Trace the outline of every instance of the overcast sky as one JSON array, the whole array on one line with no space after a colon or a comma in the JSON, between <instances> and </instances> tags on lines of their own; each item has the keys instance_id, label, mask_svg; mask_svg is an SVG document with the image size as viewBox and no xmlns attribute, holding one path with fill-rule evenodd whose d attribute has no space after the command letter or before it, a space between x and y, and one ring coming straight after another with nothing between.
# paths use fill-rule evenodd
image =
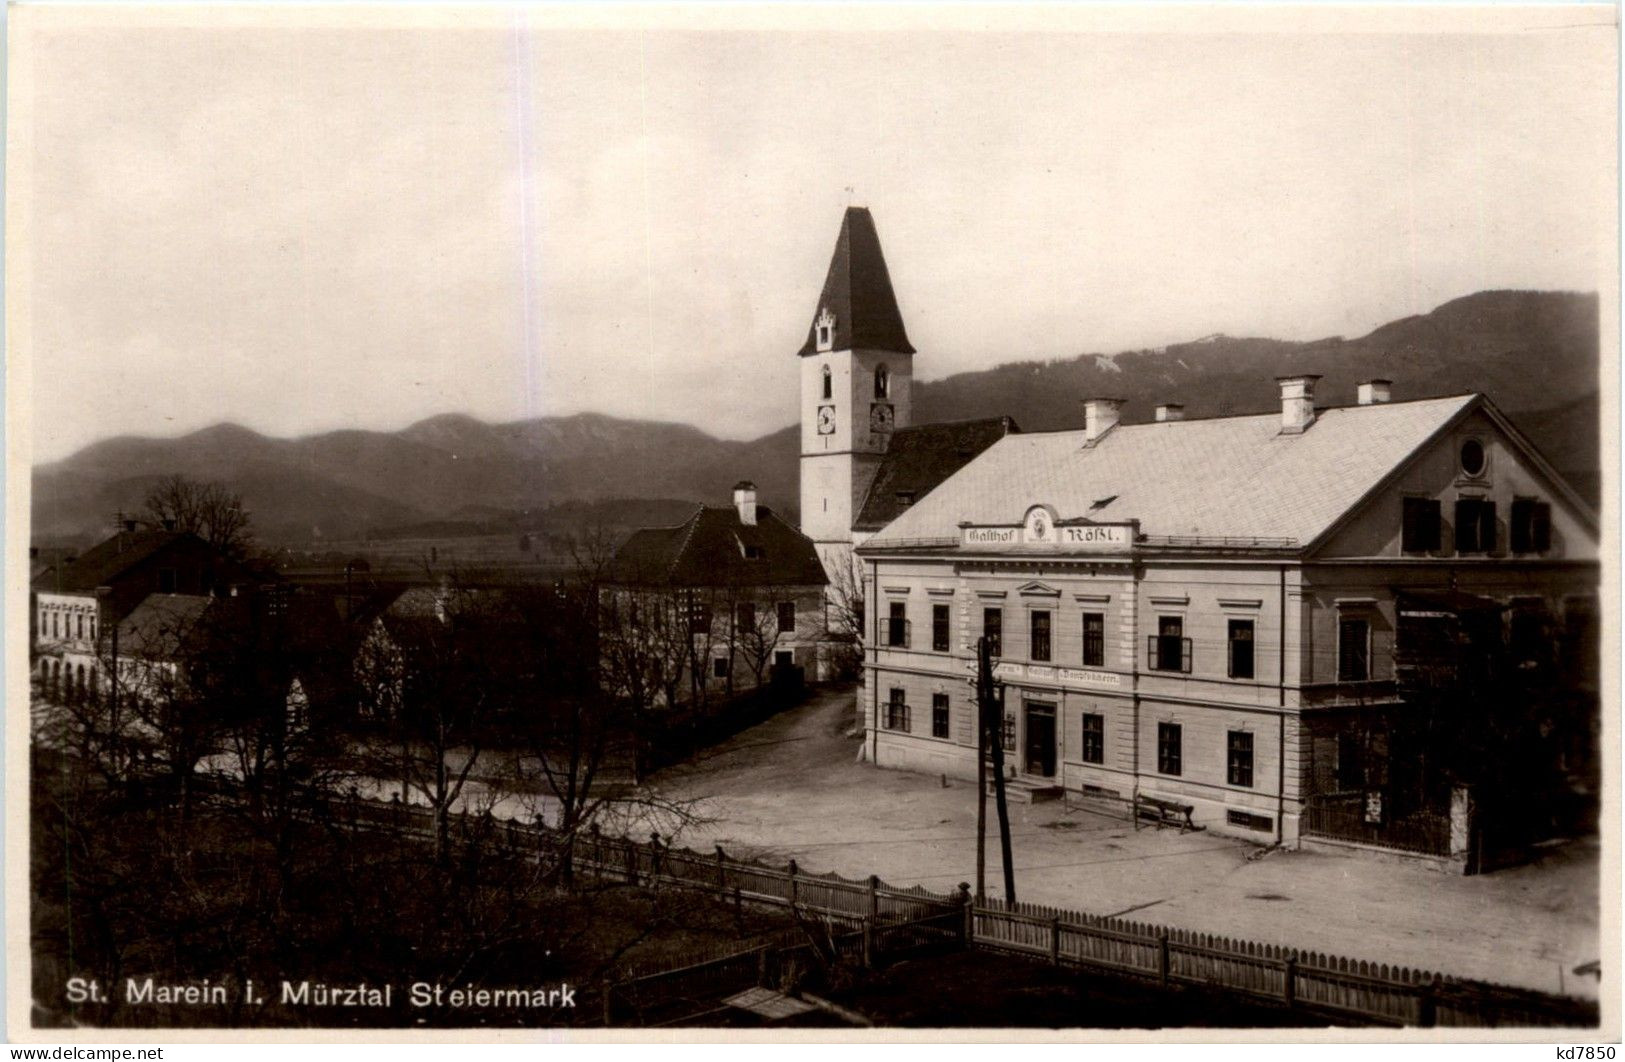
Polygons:
<instances>
[{"instance_id":1,"label":"overcast sky","mask_svg":"<svg viewBox=\"0 0 1625 1062\"><path fill-rule=\"evenodd\" d=\"M924 380L1013 360L1137 348L1221 332L1295 339L1354 334L1485 287L1597 289L1614 256L1615 63L1611 10L1544 11L1539 25L1496 33L1208 33L1084 32L692 32L545 28L534 11L452 29L363 8L377 26L345 28L294 12L255 26L212 24L203 10L161 25L95 7L15 26L12 104L26 150L12 156L12 192L23 197L14 350L31 356L35 459L48 461L115 432L172 435L227 419L279 436L350 426L392 429L443 411L500 419L583 411L691 422L722 436L755 437L795 419L795 363L846 204L872 208Z\"/></svg>"}]
</instances>

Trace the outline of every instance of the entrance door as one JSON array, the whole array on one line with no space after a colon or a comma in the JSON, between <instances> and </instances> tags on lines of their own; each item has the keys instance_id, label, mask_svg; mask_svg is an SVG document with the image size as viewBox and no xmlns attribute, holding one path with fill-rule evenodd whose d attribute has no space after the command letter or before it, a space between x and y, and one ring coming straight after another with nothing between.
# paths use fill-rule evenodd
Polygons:
<instances>
[{"instance_id":1,"label":"entrance door","mask_svg":"<svg viewBox=\"0 0 1625 1062\"><path fill-rule=\"evenodd\" d=\"M1053 779L1056 772L1056 710L1053 704L1034 702L1026 702L1025 774Z\"/></svg>"}]
</instances>

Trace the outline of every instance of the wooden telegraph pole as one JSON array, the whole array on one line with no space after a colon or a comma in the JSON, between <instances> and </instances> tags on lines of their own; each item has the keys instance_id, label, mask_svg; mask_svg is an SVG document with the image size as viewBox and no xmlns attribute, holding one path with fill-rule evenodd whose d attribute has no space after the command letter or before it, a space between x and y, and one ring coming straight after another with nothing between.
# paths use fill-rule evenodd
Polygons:
<instances>
[{"instance_id":1,"label":"wooden telegraph pole","mask_svg":"<svg viewBox=\"0 0 1625 1062\"><path fill-rule=\"evenodd\" d=\"M987 638L978 639L978 657L976 678L973 684L976 690L977 704L977 786L978 792L976 854L976 903L985 902L985 848L987 789L988 713L984 691L991 678Z\"/></svg>"},{"instance_id":2,"label":"wooden telegraph pole","mask_svg":"<svg viewBox=\"0 0 1625 1062\"><path fill-rule=\"evenodd\" d=\"M1012 903L1016 898L1007 802L1005 787L1003 745L1003 687L994 683L988 640L984 637L979 641L978 696L982 726L981 746L991 747L996 809L999 821L1002 861L1006 901ZM981 827L985 818L985 782L979 802L978 865L978 887L982 888L983 845ZM979 783L983 771L979 766Z\"/></svg>"}]
</instances>

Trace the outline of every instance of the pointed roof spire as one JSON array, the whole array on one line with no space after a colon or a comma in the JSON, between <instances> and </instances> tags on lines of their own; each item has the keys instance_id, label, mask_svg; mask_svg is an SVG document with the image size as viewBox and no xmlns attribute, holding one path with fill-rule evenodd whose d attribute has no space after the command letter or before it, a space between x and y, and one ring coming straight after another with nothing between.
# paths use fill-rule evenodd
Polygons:
<instances>
[{"instance_id":1,"label":"pointed roof spire","mask_svg":"<svg viewBox=\"0 0 1625 1062\"><path fill-rule=\"evenodd\" d=\"M872 215L865 207L847 207L822 292L800 356L817 353L819 320L826 312L833 316L833 336L827 349L840 350L860 348L911 354L916 350L909 344L886 266Z\"/></svg>"}]
</instances>

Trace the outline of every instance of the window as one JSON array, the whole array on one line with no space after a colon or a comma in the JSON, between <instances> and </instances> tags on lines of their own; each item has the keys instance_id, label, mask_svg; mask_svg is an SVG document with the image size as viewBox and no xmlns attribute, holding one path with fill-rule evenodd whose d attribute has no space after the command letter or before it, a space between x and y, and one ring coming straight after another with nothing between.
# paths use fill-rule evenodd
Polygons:
<instances>
[{"instance_id":1,"label":"window","mask_svg":"<svg viewBox=\"0 0 1625 1062\"><path fill-rule=\"evenodd\" d=\"M1544 552L1550 549L1551 527L1550 505L1530 499L1515 499L1512 504L1509 525L1511 550L1516 553Z\"/></svg>"},{"instance_id":2,"label":"window","mask_svg":"<svg viewBox=\"0 0 1625 1062\"><path fill-rule=\"evenodd\" d=\"M1402 551L1407 552L1435 552L1441 548L1441 503L1435 499L1407 497L1402 500Z\"/></svg>"},{"instance_id":3,"label":"window","mask_svg":"<svg viewBox=\"0 0 1625 1062\"><path fill-rule=\"evenodd\" d=\"M1228 622L1229 676L1233 678L1250 679L1254 678L1254 621L1233 619Z\"/></svg>"},{"instance_id":4,"label":"window","mask_svg":"<svg viewBox=\"0 0 1625 1062\"><path fill-rule=\"evenodd\" d=\"M1104 667L1104 613L1084 613L1082 619L1082 634L1083 638L1082 661L1083 666Z\"/></svg>"},{"instance_id":5,"label":"window","mask_svg":"<svg viewBox=\"0 0 1625 1062\"><path fill-rule=\"evenodd\" d=\"M713 673L716 678L725 678L729 673L729 659L726 657L716 657L713 661Z\"/></svg>"},{"instance_id":6,"label":"window","mask_svg":"<svg viewBox=\"0 0 1625 1062\"><path fill-rule=\"evenodd\" d=\"M750 559L757 560L765 558L765 549L758 545L747 544L743 546L745 559Z\"/></svg>"},{"instance_id":7,"label":"window","mask_svg":"<svg viewBox=\"0 0 1625 1062\"><path fill-rule=\"evenodd\" d=\"M1342 619L1339 623L1338 658L1338 681L1344 682L1367 681L1370 677L1370 665L1369 622L1364 619Z\"/></svg>"},{"instance_id":8,"label":"window","mask_svg":"<svg viewBox=\"0 0 1625 1062\"><path fill-rule=\"evenodd\" d=\"M1048 662L1051 658L1051 637L1050 612L1043 610L1037 610L1030 613L1030 659L1039 662Z\"/></svg>"},{"instance_id":9,"label":"window","mask_svg":"<svg viewBox=\"0 0 1625 1062\"><path fill-rule=\"evenodd\" d=\"M826 400L832 399L833 390L831 369L826 365L822 370L822 398ZM829 341L828 326L820 326L820 345L827 345Z\"/></svg>"},{"instance_id":10,"label":"window","mask_svg":"<svg viewBox=\"0 0 1625 1062\"><path fill-rule=\"evenodd\" d=\"M83 639L85 635L85 615L79 614L76 619L76 638Z\"/></svg>"},{"instance_id":11,"label":"window","mask_svg":"<svg viewBox=\"0 0 1625 1062\"><path fill-rule=\"evenodd\" d=\"M1512 661L1521 668L1536 668L1543 658L1542 646L1547 642L1543 630L1544 626L1541 612L1533 608L1519 608L1510 615L1508 645Z\"/></svg>"},{"instance_id":12,"label":"window","mask_svg":"<svg viewBox=\"0 0 1625 1062\"><path fill-rule=\"evenodd\" d=\"M1190 639L1183 637L1183 617L1158 617L1158 634L1148 638L1148 665L1150 669L1189 673L1191 669L1192 655Z\"/></svg>"},{"instance_id":13,"label":"window","mask_svg":"<svg viewBox=\"0 0 1625 1062\"><path fill-rule=\"evenodd\" d=\"M744 602L737 606L736 630L743 632L754 632L756 624L756 613L754 603Z\"/></svg>"},{"instance_id":14,"label":"window","mask_svg":"<svg viewBox=\"0 0 1625 1062\"><path fill-rule=\"evenodd\" d=\"M1158 770L1161 774L1176 776L1181 775L1182 737L1182 725L1171 723L1158 723Z\"/></svg>"},{"instance_id":15,"label":"window","mask_svg":"<svg viewBox=\"0 0 1625 1062\"><path fill-rule=\"evenodd\" d=\"M879 399L889 399L889 386L890 382L889 371L885 365L879 365L874 372L874 398Z\"/></svg>"},{"instance_id":16,"label":"window","mask_svg":"<svg viewBox=\"0 0 1625 1062\"><path fill-rule=\"evenodd\" d=\"M1337 784L1340 791L1349 791L1362 789L1365 784L1364 758L1362 742L1357 734L1341 731L1337 736Z\"/></svg>"},{"instance_id":17,"label":"window","mask_svg":"<svg viewBox=\"0 0 1625 1062\"><path fill-rule=\"evenodd\" d=\"M158 576L158 592L171 594L176 592L176 573L174 569L159 569Z\"/></svg>"},{"instance_id":18,"label":"window","mask_svg":"<svg viewBox=\"0 0 1625 1062\"><path fill-rule=\"evenodd\" d=\"M782 633L794 632L796 626L796 610L794 601L779 601L777 605L777 628Z\"/></svg>"},{"instance_id":19,"label":"window","mask_svg":"<svg viewBox=\"0 0 1625 1062\"><path fill-rule=\"evenodd\" d=\"M1469 477L1478 477L1485 471L1487 459L1483 445L1478 439L1467 439L1462 444L1460 451L1460 466L1463 473Z\"/></svg>"},{"instance_id":20,"label":"window","mask_svg":"<svg viewBox=\"0 0 1625 1062\"><path fill-rule=\"evenodd\" d=\"M932 737L945 739L949 737L950 719L949 698L946 693L934 693L932 701Z\"/></svg>"},{"instance_id":21,"label":"window","mask_svg":"<svg viewBox=\"0 0 1625 1062\"><path fill-rule=\"evenodd\" d=\"M905 732L910 732L909 708L905 702L905 691L900 688L892 688L889 692L888 700L885 706L884 729Z\"/></svg>"},{"instance_id":22,"label":"window","mask_svg":"<svg viewBox=\"0 0 1625 1062\"><path fill-rule=\"evenodd\" d=\"M887 637L887 644L892 647L907 648L909 643L906 615L906 604L902 602L890 602L889 607L889 617Z\"/></svg>"},{"instance_id":23,"label":"window","mask_svg":"<svg viewBox=\"0 0 1625 1062\"><path fill-rule=\"evenodd\" d=\"M998 657L1002 655L1002 609L997 607L984 608L983 634L987 641L989 653L992 657Z\"/></svg>"},{"instance_id":24,"label":"window","mask_svg":"<svg viewBox=\"0 0 1625 1062\"><path fill-rule=\"evenodd\" d=\"M1003 718L1001 738L1003 747L1006 751L1012 751L1016 748L1017 722L1015 715L1006 714Z\"/></svg>"},{"instance_id":25,"label":"window","mask_svg":"<svg viewBox=\"0 0 1625 1062\"><path fill-rule=\"evenodd\" d=\"M1104 719L1102 714L1086 713L1082 715L1081 725L1082 745L1082 762L1098 764L1103 763L1103 735Z\"/></svg>"},{"instance_id":26,"label":"window","mask_svg":"<svg viewBox=\"0 0 1625 1062\"><path fill-rule=\"evenodd\" d=\"M916 492L911 490L895 492L895 501L899 508L906 508L912 505L916 499Z\"/></svg>"},{"instance_id":27,"label":"window","mask_svg":"<svg viewBox=\"0 0 1625 1062\"><path fill-rule=\"evenodd\" d=\"M689 625L691 634L703 634L710 631L712 621L710 605L704 602L700 602L689 599Z\"/></svg>"},{"instance_id":28,"label":"window","mask_svg":"<svg viewBox=\"0 0 1625 1062\"><path fill-rule=\"evenodd\" d=\"M53 638L60 638L60 612L53 610L51 616L51 630Z\"/></svg>"},{"instance_id":29,"label":"window","mask_svg":"<svg viewBox=\"0 0 1625 1062\"><path fill-rule=\"evenodd\" d=\"M933 604L932 609L932 647L934 651L947 652L950 648L950 623L949 606L944 604Z\"/></svg>"},{"instance_id":30,"label":"window","mask_svg":"<svg viewBox=\"0 0 1625 1062\"><path fill-rule=\"evenodd\" d=\"M1481 498L1459 498L1456 502L1455 513L1456 518L1455 543L1457 553L1487 553L1494 550L1496 541L1496 506L1492 500Z\"/></svg>"},{"instance_id":31,"label":"window","mask_svg":"<svg viewBox=\"0 0 1625 1062\"><path fill-rule=\"evenodd\" d=\"M1228 766L1227 777L1229 786L1252 787L1254 762L1253 737L1251 733L1240 731L1229 731L1228 736Z\"/></svg>"},{"instance_id":32,"label":"window","mask_svg":"<svg viewBox=\"0 0 1625 1062\"><path fill-rule=\"evenodd\" d=\"M774 656L774 666L786 668L794 666L794 653L790 650L776 650Z\"/></svg>"}]
</instances>

